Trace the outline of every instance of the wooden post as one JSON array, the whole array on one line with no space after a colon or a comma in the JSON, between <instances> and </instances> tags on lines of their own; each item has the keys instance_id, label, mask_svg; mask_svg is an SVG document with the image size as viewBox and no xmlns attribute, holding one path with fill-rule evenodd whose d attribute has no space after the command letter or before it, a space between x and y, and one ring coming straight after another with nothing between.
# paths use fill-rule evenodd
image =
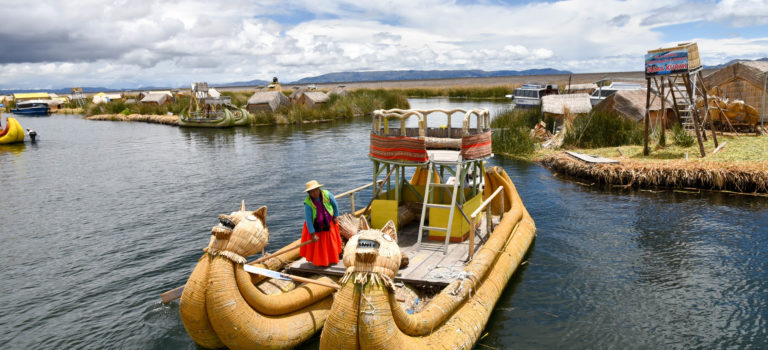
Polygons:
<instances>
[{"instance_id":1,"label":"wooden post","mask_svg":"<svg viewBox=\"0 0 768 350\"><path fill-rule=\"evenodd\" d=\"M474 253L475 227L475 218L476 217L472 216L470 222L470 231L468 245L469 245L468 250L468 260L472 258Z\"/></svg>"},{"instance_id":2,"label":"wooden post","mask_svg":"<svg viewBox=\"0 0 768 350\"><path fill-rule=\"evenodd\" d=\"M679 111L679 107L678 107L675 95L675 88L674 83L670 77L666 77L669 84L670 90L670 94L673 102L674 112L677 119L680 123L682 122L680 116Z\"/></svg>"},{"instance_id":3,"label":"wooden post","mask_svg":"<svg viewBox=\"0 0 768 350\"><path fill-rule=\"evenodd\" d=\"M687 74L684 74L683 77L685 83L691 110L692 116L694 120L694 128L699 146L701 157L705 157L706 155L701 135L698 113L695 108L695 101L693 100L692 87L691 83L690 78Z\"/></svg>"},{"instance_id":4,"label":"wooden post","mask_svg":"<svg viewBox=\"0 0 768 350\"><path fill-rule=\"evenodd\" d=\"M489 206L486 206L486 228L487 232L486 234L486 238L489 237L492 232L493 228L492 220L491 205L487 205Z\"/></svg>"},{"instance_id":5,"label":"wooden post","mask_svg":"<svg viewBox=\"0 0 768 350\"><path fill-rule=\"evenodd\" d=\"M698 81L700 84L704 100L705 115L705 119L708 118L715 148L719 146L716 134L716 132L713 120L709 112L708 97L705 84L704 86L704 81L701 75L700 71L696 73L698 77Z\"/></svg>"},{"instance_id":6,"label":"wooden post","mask_svg":"<svg viewBox=\"0 0 768 350\"><path fill-rule=\"evenodd\" d=\"M650 101L651 79L646 77L647 85L646 108L645 112L644 121L644 142L643 155L648 157L649 153L648 143L649 135L649 120L650 118L649 113Z\"/></svg>"},{"instance_id":7,"label":"wooden post","mask_svg":"<svg viewBox=\"0 0 768 350\"><path fill-rule=\"evenodd\" d=\"M659 82L658 86L660 90L661 104L661 112L660 116L661 120L660 121L661 127L659 139L659 145L666 146L666 134L665 136L666 128L666 119L665 94L664 87L663 78L659 78L658 82Z\"/></svg>"},{"instance_id":8,"label":"wooden post","mask_svg":"<svg viewBox=\"0 0 768 350\"><path fill-rule=\"evenodd\" d=\"M355 213L355 206L354 193L351 193L350 195L350 199L351 213Z\"/></svg>"}]
</instances>

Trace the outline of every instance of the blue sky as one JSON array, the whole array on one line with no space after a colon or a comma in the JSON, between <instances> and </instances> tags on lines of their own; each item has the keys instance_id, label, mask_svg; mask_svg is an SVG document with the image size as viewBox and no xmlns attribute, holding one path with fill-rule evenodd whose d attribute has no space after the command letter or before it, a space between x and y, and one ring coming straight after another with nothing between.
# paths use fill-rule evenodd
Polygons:
<instances>
[{"instance_id":1,"label":"blue sky","mask_svg":"<svg viewBox=\"0 0 768 350\"><path fill-rule=\"evenodd\" d=\"M386 0L370 2L343 0L260 0L232 0L225 2L174 0L83 0L78 2L9 0L4 2L4 15L0 27L0 89L20 89L95 86L126 88L149 86L184 86L195 80L219 83L278 77L284 82L331 72L374 70L443 70L456 69L519 70L548 67L579 72L641 71L646 50L692 41L698 42L703 64L714 65L732 60L768 57L768 0L685 1L605 0L534 1L484 0Z\"/></svg>"}]
</instances>

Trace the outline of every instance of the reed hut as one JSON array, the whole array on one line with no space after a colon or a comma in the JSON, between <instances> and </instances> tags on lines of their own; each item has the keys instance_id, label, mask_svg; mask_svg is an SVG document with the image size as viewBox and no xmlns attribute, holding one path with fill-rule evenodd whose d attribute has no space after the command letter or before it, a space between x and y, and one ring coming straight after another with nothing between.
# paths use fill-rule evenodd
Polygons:
<instances>
[{"instance_id":1,"label":"reed hut","mask_svg":"<svg viewBox=\"0 0 768 350\"><path fill-rule=\"evenodd\" d=\"M298 104L305 106L309 108L315 108L326 103L328 99L328 95L322 92L318 91L307 91L302 94L298 99Z\"/></svg>"},{"instance_id":2,"label":"reed hut","mask_svg":"<svg viewBox=\"0 0 768 350\"><path fill-rule=\"evenodd\" d=\"M92 102L95 104L106 103L112 101L120 100L124 98L123 94L119 93L108 93L100 92L92 96Z\"/></svg>"},{"instance_id":3,"label":"reed hut","mask_svg":"<svg viewBox=\"0 0 768 350\"><path fill-rule=\"evenodd\" d=\"M290 101L293 103L298 103L299 98L303 95L304 92L311 91L306 87L295 87L293 91L289 96Z\"/></svg>"},{"instance_id":4,"label":"reed hut","mask_svg":"<svg viewBox=\"0 0 768 350\"><path fill-rule=\"evenodd\" d=\"M765 89L766 76L768 76L768 61L740 61L735 63L714 72L705 77L705 82L708 89L716 87L721 91L721 96L731 100L738 99L755 108L759 112L764 108L768 113L768 105L766 105L764 88Z\"/></svg>"},{"instance_id":5,"label":"reed hut","mask_svg":"<svg viewBox=\"0 0 768 350\"><path fill-rule=\"evenodd\" d=\"M167 104L171 98L170 92L167 93L163 92L150 92L143 97L140 101L142 104L146 104L163 105Z\"/></svg>"},{"instance_id":6,"label":"reed hut","mask_svg":"<svg viewBox=\"0 0 768 350\"><path fill-rule=\"evenodd\" d=\"M328 91L328 96L336 95L343 96L348 96L350 91L346 90L346 89L344 85L340 85Z\"/></svg>"},{"instance_id":7,"label":"reed hut","mask_svg":"<svg viewBox=\"0 0 768 350\"><path fill-rule=\"evenodd\" d=\"M566 114L574 115L590 113L592 106L590 100L590 95L585 93L579 93L577 94L551 95L542 96L542 111L545 116L553 116L558 118L562 118Z\"/></svg>"},{"instance_id":8,"label":"reed hut","mask_svg":"<svg viewBox=\"0 0 768 350\"><path fill-rule=\"evenodd\" d=\"M287 106L291 104L291 100L281 92L277 91L267 91L265 92L256 92L248 99L246 108L250 112L265 111L272 112L276 111L279 107L284 105Z\"/></svg>"},{"instance_id":9,"label":"reed hut","mask_svg":"<svg viewBox=\"0 0 768 350\"><path fill-rule=\"evenodd\" d=\"M593 110L598 111L614 112L623 117L642 123L646 110L646 89L640 90L619 90L612 94L593 107ZM651 123L658 123L662 115L661 98L652 92L651 95L652 102L649 110ZM673 101L667 100L665 104L667 122L666 125L671 127L672 123L677 122L677 118L674 112Z\"/></svg>"}]
</instances>

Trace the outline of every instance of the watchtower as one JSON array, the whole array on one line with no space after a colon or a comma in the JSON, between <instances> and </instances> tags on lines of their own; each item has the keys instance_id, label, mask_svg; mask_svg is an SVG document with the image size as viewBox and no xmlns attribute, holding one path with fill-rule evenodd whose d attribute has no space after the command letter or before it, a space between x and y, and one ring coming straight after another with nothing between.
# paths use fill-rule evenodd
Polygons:
<instances>
[{"instance_id":1,"label":"watchtower","mask_svg":"<svg viewBox=\"0 0 768 350\"><path fill-rule=\"evenodd\" d=\"M661 120L662 136L666 126L665 107L665 101L669 98L674 105L674 110L683 126L688 132L695 132L702 158L706 155L702 140L706 140L704 123L709 120L715 147L718 146L715 130L708 108L705 108L705 114L702 119L695 107L697 96L703 98L705 106L709 106L706 89L701 73L702 67L696 43L682 43L675 47L650 50L645 56L645 72L647 85L646 112L644 118L645 132L643 154L647 156L649 152L648 144L650 117L649 109L652 101L658 95L651 96L652 81L654 90L659 92L661 99L662 115Z\"/></svg>"}]
</instances>

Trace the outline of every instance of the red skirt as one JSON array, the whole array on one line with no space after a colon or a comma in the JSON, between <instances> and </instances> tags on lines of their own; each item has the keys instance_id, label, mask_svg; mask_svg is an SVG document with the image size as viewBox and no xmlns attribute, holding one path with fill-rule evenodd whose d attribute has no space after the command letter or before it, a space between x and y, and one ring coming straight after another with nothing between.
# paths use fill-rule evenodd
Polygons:
<instances>
[{"instance_id":1,"label":"red skirt","mask_svg":"<svg viewBox=\"0 0 768 350\"><path fill-rule=\"evenodd\" d=\"M308 244L300 248L300 255L313 264L317 266L327 266L339 262L339 255L342 251L342 242L340 237L338 224L331 221L329 231L315 232L319 239L317 242ZM312 236L309 232L305 221L303 228L301 242L311 241Z\"/></svg>"}]
</instances>

